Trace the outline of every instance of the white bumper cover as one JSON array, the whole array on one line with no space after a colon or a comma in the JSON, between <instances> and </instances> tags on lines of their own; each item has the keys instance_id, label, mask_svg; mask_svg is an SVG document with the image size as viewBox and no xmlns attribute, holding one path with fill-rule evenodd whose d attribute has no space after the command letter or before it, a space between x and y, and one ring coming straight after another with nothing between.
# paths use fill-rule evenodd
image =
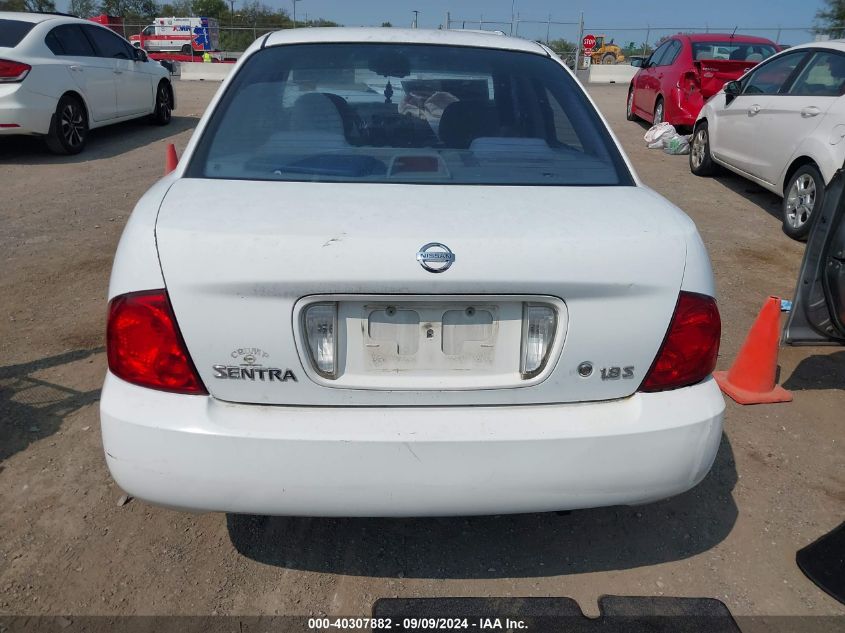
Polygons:
<instances>
[{"instance_id":1,"label":"white bumper cover","mask_svg":"<svg viewBox=\"0 0 845 633\"><path fill-rule=\"evenodd\" d=\"M308 516L408 516L488 514L547 511L648 502L683 492L703 479L714 461L721 437L725 403L712 378L693 387L605 402L553 405L364 408L267 406L231 404L209 397L174 395L133 386L109 374L101 396L102 433L108 466L115 480L129 494L151 502L183 509Z\"/></svg>"},{"instance_id":2,"label":"white bumper cover","mask_svg":"<svg viewBox=\"0 0 845 633\"><path fill-rule=\"evenodd\" d=\"M28 91L23 88L21 84L0 85L0 124L14 124L19 127L0 127L0 135L30 135L34 134L43 135L49 132L51 119L56 110L57 104L57 99Z\"/></svg>"}]
</instances>

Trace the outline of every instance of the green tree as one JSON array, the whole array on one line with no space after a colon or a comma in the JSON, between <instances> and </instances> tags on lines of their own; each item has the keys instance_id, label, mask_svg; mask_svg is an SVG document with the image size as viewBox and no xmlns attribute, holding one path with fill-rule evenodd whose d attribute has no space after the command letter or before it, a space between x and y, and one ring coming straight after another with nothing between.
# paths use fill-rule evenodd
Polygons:
<instances>
[{"instance_id":1,"label":"green tree","mask_svg":"<svg viewBox=\"0 0 845 633\"><path fill-rule=\"evenodd\" d=\"M159 15L177 17L187 17L193 15L192 0L174 0L171 2L165 3L161 5Z\"/></svg>"},{"instance_id":2,"label":"green tree","mask_svg":"<svg viewBox=\"0 0 845 633\"><path fill-rule=\"evenodd\" d=\"M845 29L845 0L826 0L826 8L819 9L816 15L816 25L814 30L818 34L824 34L833 37L841 37Z\"/></svg>"},{"instance_id":3,"label":"green tree","mask_svg":"<svg viewBox=\"0 0 845 633\"><path fill-rule=\"evenodd\" d=\"M557 55L562 56L573 53L577 48L574 43L564 39L555 39L548 42L548 45Z\"/></svg>"},{"instance_id":4,"label":"green tree","mask_svg":"<svg viewBox=\"0 0 845 633\"><path fill-rule=\"evenodd\" d=\"M229 15L227 4L224 0L194 0L192 6L193 14L198 16L220 18L224 15Z\"/></svg>"},{"instance_id":5,"label":"green tree","mask_svg":"<svg viewBox=\"0 0 845 633\"><path fill-rule=\"evenodd\" d=\"M17 11L40 12L56 11L56 6L54 0L0 0L0 11Z\"/></svg>"},{"instance_id":6,"label":"green tree","mask_svg":"<svg viewBox=\"0 0 845 633\"><path fill-rule=\"evenodd\" d=\"M393 26L391 22L387 21L386 22L382 22L381 27L391 27Z\"/></svg>"},{"instance_id":7,"label":"green tree","mask_svg":"<svg viewBox=\"0 0 845 633\"><path fill-rule=\"evenodd\" d=\"M95 0L70 0L69 11L72 14L82 18L87 18L97 14L98 10L98 6Z\"/></svg>"}]
</instances>

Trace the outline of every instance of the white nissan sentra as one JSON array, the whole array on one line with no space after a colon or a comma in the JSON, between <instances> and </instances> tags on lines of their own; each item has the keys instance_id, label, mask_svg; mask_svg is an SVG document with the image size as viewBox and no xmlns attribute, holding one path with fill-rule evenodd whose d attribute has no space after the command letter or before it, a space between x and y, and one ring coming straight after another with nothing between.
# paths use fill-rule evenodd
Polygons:
<instances>
[{"instance_id":1,"label":"white nissan sentra","mask_svg":"<svg viewBox=\"0 0 845 633\"><path fill-rule=\"evenodd\" d=\"M545 511L647 502L686 491L707 475L721 441L724 401L713 379L721 328L709 258L693 223L680 210L641 184L606 124L569 70L543 45L493 34L446 31L335 28L290 30L262 37L244 55L210 104L175 171L153 186L135 207L118 248L109 290L108 371L100 403L107 464L120 487L143 500L185 509L285 515L385 516L459 515Z\"/></svg>"}]
</instances>

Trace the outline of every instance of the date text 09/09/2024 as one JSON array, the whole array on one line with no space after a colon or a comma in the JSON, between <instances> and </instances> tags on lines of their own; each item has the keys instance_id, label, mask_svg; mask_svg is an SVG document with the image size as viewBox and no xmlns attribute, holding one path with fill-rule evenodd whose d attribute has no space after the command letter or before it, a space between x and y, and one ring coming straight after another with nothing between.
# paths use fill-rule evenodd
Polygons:
<instances>
[{"instance_id":1,"label":"date text 09/09/2024","mask_svg":"<svg viewBox=\"0 0 845 633\"><path fill-rule=\"evenodd\" d=\"M392 618L309 618L308 623L308 629L317 631L336 629L357 631L358 630L398 630L402 631L425 630L469 630L473 629L482 630L525 630L529 627L524 620L518 619L491 617L462 618L436 617L408 617L399 621Z\"/></svg>"}]
</instances>

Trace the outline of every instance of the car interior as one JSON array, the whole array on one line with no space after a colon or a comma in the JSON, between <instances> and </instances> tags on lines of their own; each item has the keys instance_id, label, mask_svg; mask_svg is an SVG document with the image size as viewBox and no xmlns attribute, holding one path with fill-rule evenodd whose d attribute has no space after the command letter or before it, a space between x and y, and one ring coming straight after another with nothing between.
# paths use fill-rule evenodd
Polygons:
<instances>
[{"instance_id":1,"label":"car interior","mask_svg":"<svg viewBox=\"0 0 845 633\"><path fill-rule=\"evenodd\" d=\"M576 93L561 85L545 85L541 79L493 68L459 69L438 68L417 70L411 67L413 59L395 59L387 69L383 58L354 67L278 71L271 80L265 76L234 91L224 109L208 151L209 164L203 175L281 179L345 179L490 182L510 175L537 178L536 162L547 164L544 182L558 184L575 181L593 184L619 183L617 169L586 108L576 102Z\"/></svg>"}]
</instances>

